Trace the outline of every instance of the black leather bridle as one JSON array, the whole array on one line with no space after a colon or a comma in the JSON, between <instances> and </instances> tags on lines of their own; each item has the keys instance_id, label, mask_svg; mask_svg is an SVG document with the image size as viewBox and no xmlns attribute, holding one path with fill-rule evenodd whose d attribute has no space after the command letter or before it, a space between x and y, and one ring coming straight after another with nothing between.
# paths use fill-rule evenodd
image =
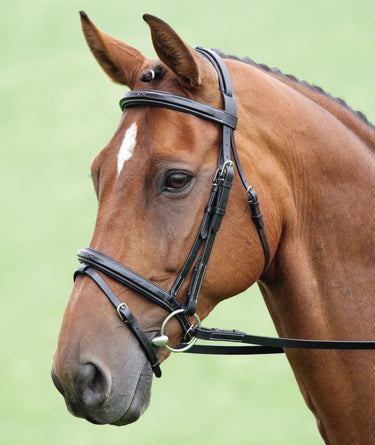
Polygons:
<instances>
[{"instance_id":1,"label":"black leather bridle","mask_svg":"<svg viewBox=\"0 0 375 445\"><path fill-rule=\"evenodd\" d=\"M224 62L215 52L197 47L196 51L208 59L217 71L220 90L224 101L224 110L186 97L167 92L154 90L135 90L124 95L119 102L123 112L126 108L143 105L168 108L173 110L190 114L222 125L222 142L219 152L217 167L211 191L201 225L192 247L182 268L170 290L165 289L101 252L91 248L82 249L78 253L78 259L82 263L73 276L83 274L92 278L115 307L120 318L131 330L143 348L156 377L162 376L155 348L163 346L174 352L186 352L224 354L248 354L284 352L283 348L332 349L375 349L375 342L327 341L315 340L288 339L254 336L235 330L208 329L201 327L200 320L195 312L204 276L215 238L224 216L234 176L234 163L245 188L253 222L257 230L264 254L266 268L269 261L269 250L264 230L264 225L256 192L246 179L239 160L234 139L234 132L237 123L236 110L236 102L229 73ZM152 338L144 332L126 304L120 301L107 283L98 272L101 272L149 299L170 313L163 323L159 336ZM164 333L165 326L172 317L177 317L184 332L183 342L175 349L168 346L168 338ZM225 346L195 345L197 339L246 343L259 346ZM186 297L181 304L177 299L178 294L192 267L193 271ZM193 325L188 318L194 316L198 326Z\"/></svg>"}]
</instances>

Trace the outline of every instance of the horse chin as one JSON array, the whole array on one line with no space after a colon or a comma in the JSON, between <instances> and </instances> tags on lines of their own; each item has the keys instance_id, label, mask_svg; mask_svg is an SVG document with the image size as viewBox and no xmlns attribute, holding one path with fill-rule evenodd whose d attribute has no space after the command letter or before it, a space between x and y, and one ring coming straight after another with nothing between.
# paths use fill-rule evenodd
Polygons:
<instances>
[{"instance_id":1,"label":"horse chin","mask_svg":"<svg viewBox=\"0 0 375 445\"><path fill-rule=\"evenodd\" d=\"M118 420L107 422L112 425L123 426L134 422L138 420L148 407L150 402L151 394L152 374L152 370L149 364L150 363L146 363L141 372L133 397L129 406L122 416L117 419Z\"/></svg>"}]
</instances>

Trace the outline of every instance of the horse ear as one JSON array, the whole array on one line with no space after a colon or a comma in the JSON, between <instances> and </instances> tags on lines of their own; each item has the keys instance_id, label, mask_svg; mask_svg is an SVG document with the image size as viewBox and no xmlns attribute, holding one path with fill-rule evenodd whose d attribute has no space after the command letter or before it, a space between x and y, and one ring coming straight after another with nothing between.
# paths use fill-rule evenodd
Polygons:
<instances>
[{"instance_id":1,"label":"horse ear","mask_svg":"<svg viewBox=\"0 0 375 445\"><path fill-rule=\"evenodd\" d=\"M202 83L202 65L205 66L205 59L201 56L191 47L185 43L169 25L157 17L145 13L143 17L146 22L150 26L152 39L155 50L161 61L171 69L177 76L180 82L186 87L199 87Z\"/></svg>"},{"instance_id":2,"label":"horse ear","mask_svg":"<svg viewBox=\"0 0 375 445\"><path fill-rule=\"evenodd\" d=\"M99 64L106 73L114 82L130 86L132 88L136 80L137 73L141 72L141 68L147 59L136 49L117 39L106 34L97 28L84 11L80 11L82 29L88 45L97 60Z\"/></svg>"}]
</instances>

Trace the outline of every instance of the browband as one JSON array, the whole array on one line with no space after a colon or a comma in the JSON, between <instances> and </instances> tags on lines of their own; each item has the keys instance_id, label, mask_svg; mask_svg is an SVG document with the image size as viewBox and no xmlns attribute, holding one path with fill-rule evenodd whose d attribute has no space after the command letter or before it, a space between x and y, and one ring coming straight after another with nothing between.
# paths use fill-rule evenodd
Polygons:
<instances>
[{"instance_id":1,"label":"browband","mask_svg":"<svg viewBox=\"0 0 375 445\"><path fill-rule=\"evenodd\" d=\"M135 90L127 93L121 98L119 103L122 111L129 107L143 105L161 107L194 115L200 118L212 121L229 127L234 130L237 124L237 116L232 114L224 110L206 104L202 102L179 95L173 93L156 90Z\"/></svg>"}]
</instances>

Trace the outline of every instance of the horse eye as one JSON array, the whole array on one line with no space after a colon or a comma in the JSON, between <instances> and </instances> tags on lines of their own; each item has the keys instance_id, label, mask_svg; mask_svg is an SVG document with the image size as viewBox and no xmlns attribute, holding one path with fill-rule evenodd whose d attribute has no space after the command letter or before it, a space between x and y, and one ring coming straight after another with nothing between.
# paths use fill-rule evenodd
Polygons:
<instances>
[{"instance_id":1,"label":"horse eye","mask_svg":"<svg viewBox=\"0 0 375 445\"><path fill-rule=\"evenodd\" d=\"M189 174L182 172L173 172L168 175L165 180L164 188L169 191L178 191L184 189L190 182L192 178Z\"/></svg>"}]
</instances>

